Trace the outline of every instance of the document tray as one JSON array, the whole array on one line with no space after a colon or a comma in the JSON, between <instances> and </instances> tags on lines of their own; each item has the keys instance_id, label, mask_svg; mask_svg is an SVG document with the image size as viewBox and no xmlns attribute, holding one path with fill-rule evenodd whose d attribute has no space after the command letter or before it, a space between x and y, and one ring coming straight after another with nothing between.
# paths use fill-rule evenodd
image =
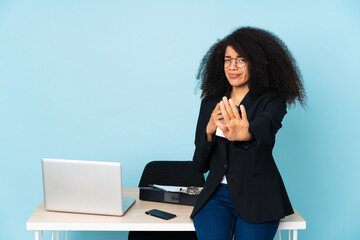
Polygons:
<instances>
[{"instance_id":1,"label":"document tray","mask_svg":"<svg viewBox=\"0 0 360 240\"><path fill-rule=\"evenodd\" d=\"M190 195L185 193L175 192L169 192L158 189L151 187L140 187L139 198L140 200L153 201L158 202L171 203L183 205L189 205L194 206L197 199L198 195Z\"/></svg>"}]
</instances>

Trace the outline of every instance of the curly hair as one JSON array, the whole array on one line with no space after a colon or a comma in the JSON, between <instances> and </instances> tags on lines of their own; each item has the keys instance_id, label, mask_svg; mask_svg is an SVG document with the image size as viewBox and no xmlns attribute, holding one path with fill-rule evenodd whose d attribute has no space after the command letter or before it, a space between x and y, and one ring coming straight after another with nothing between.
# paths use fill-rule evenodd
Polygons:
<instances>
[{"instance_id":1,"label":"curly hair","mask_svg":"<svg viewBox=\"0 0 360 240\"><path fill-rule=\"evenodd\" d=\"M295 104L296 100L304 107L306 104L306 94L303 86L302 77L295 60L286 46L279 38L272 33L262 29L251 27L243 27L236 30L210 47L201 62L198 70L197 79L200 80L201 98L205 101L223 96L227 92L232 88L227 79L224 72L224 59L225 51L227 46L232 46L237 53L245 57L249 63L250 73L250 77L248 81L250 91L256 95L261 95L267 92L274 91L290 105Z\"/></svg>"}]
</instances>

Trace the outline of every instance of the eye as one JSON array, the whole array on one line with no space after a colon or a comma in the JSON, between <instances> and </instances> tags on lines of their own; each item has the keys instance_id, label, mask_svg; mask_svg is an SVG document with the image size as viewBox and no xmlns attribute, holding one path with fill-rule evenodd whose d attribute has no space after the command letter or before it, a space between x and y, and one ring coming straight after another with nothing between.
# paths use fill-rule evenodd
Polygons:
<instances>
[{"instance_id":1,"label":"eye","mask_svg":"<svg viewBox=\"0 0 360 240\"><path fill-rule=\"evenodd\" d=\"M224 62L227 63L231 61L231 59L225 59Z\"/></svg>"},{"instance_id":2,"label":"eye","mask_svg":"<svg viewBox=\"0 0 360 240\"><path fill-rule=\"evenodd\" d=\"M237 58L236 61L239 62L245 62L246 61L245 58Z\"/></svg>"}]
</instances>

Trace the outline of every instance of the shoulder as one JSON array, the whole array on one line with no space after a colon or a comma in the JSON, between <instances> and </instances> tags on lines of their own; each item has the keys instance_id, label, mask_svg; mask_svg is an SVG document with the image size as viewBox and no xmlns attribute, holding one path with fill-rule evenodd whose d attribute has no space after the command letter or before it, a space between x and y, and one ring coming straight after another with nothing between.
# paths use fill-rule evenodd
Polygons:
<instances>
[{"instance_id":1,"label":"shoulder","mask_svg":"<svg viewBox=\"0 0 360 240\"><path fill-rule=\"evenodd\" d=\"M201 109L209 109L213 110L215 108L216 104L220 102L220 99L212 99L208 100L202 100L201 103Z\"/></svg>"},{"instance_id":2,"label":"shoulder","mask_svg":"<svg viewBox=\"0 0 360 240\"><path fill-rule=\"evenodd\" d=\"M199 120L205 121L209 121L208 120L212 113L215 107L218 102L216 99L211 99L206 101L202 100L201 103L199 114Z\"/></svg>"},{"instance_id":3,"label":"shoulder","mask_svg":"<svg viewBox=\"0 0 360 240\"><path fill-rule=\"evenodd\" d=\"M267 92L261 95L260 98L265 99L280 98L280 95L277 93L273 91L268 91L270 92Z\"/></svg>"},{"instance_id":4,"label":"shoulder","mask_svg":"<svg viewBox=\"0 0 360 240\"><path fill-rule=\"evenodd\" d=\"M280 94L277 94L279 93L272 91L270 91L265 93L260 96L258 96L258 101L264 102L266 104L268 102L277 102L282 105L286 105L286 101L285 100L281 98Z\"/></svg>"},{"instance_id":5,"label":"shoulder","mask_svg":"<svg viewBox=\"0 0 360 240\"><path fill-rule=\"evenodd\" d=\"M283 112L284 110L286 113L287 104L286 106L286 101L281 98L280 94L277 93L273 91L269 91L259 96L260 95L252 95L252 100L253 106L257 106L256 107L260 112L265 111L269 109L275 110L276 109Z\"/></svg>"}]
</instances>

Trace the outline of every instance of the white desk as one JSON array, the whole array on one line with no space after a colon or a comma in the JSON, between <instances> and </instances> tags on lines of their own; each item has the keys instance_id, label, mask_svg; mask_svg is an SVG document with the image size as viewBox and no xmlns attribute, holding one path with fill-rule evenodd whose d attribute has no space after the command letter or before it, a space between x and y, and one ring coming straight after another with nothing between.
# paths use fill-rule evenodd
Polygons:
<instances>
[{"instance_id":1,"label":"white desk","mask_svg":"<svg viewBox=\"0 0 360 240\"><path fill-rule=\"evenodd\" d=\"M26 223L26 229L35 231L35 240L39 240L44 231L56 231L59 240L60 231L148 231L195 231L192 221L189 217L193 208L192 206L188 206L172 204L145 201L139 200L139 192L138 188L124 188L124 196L129 197L136 198L136 202L123 217L68 213L45 211L43 201L40 204ZM279 236L281 240L280 230L289 230L289 236L293 231L293 239L297 240L297 230L302 229L306 229L306 223L302 217L295 210L295 214L286 217L280 221L279 228ZM164 220L150 216L145 214L146 211L154 208L173 213L178 216L170 220Z\"/></svg>"}]
</instances>

